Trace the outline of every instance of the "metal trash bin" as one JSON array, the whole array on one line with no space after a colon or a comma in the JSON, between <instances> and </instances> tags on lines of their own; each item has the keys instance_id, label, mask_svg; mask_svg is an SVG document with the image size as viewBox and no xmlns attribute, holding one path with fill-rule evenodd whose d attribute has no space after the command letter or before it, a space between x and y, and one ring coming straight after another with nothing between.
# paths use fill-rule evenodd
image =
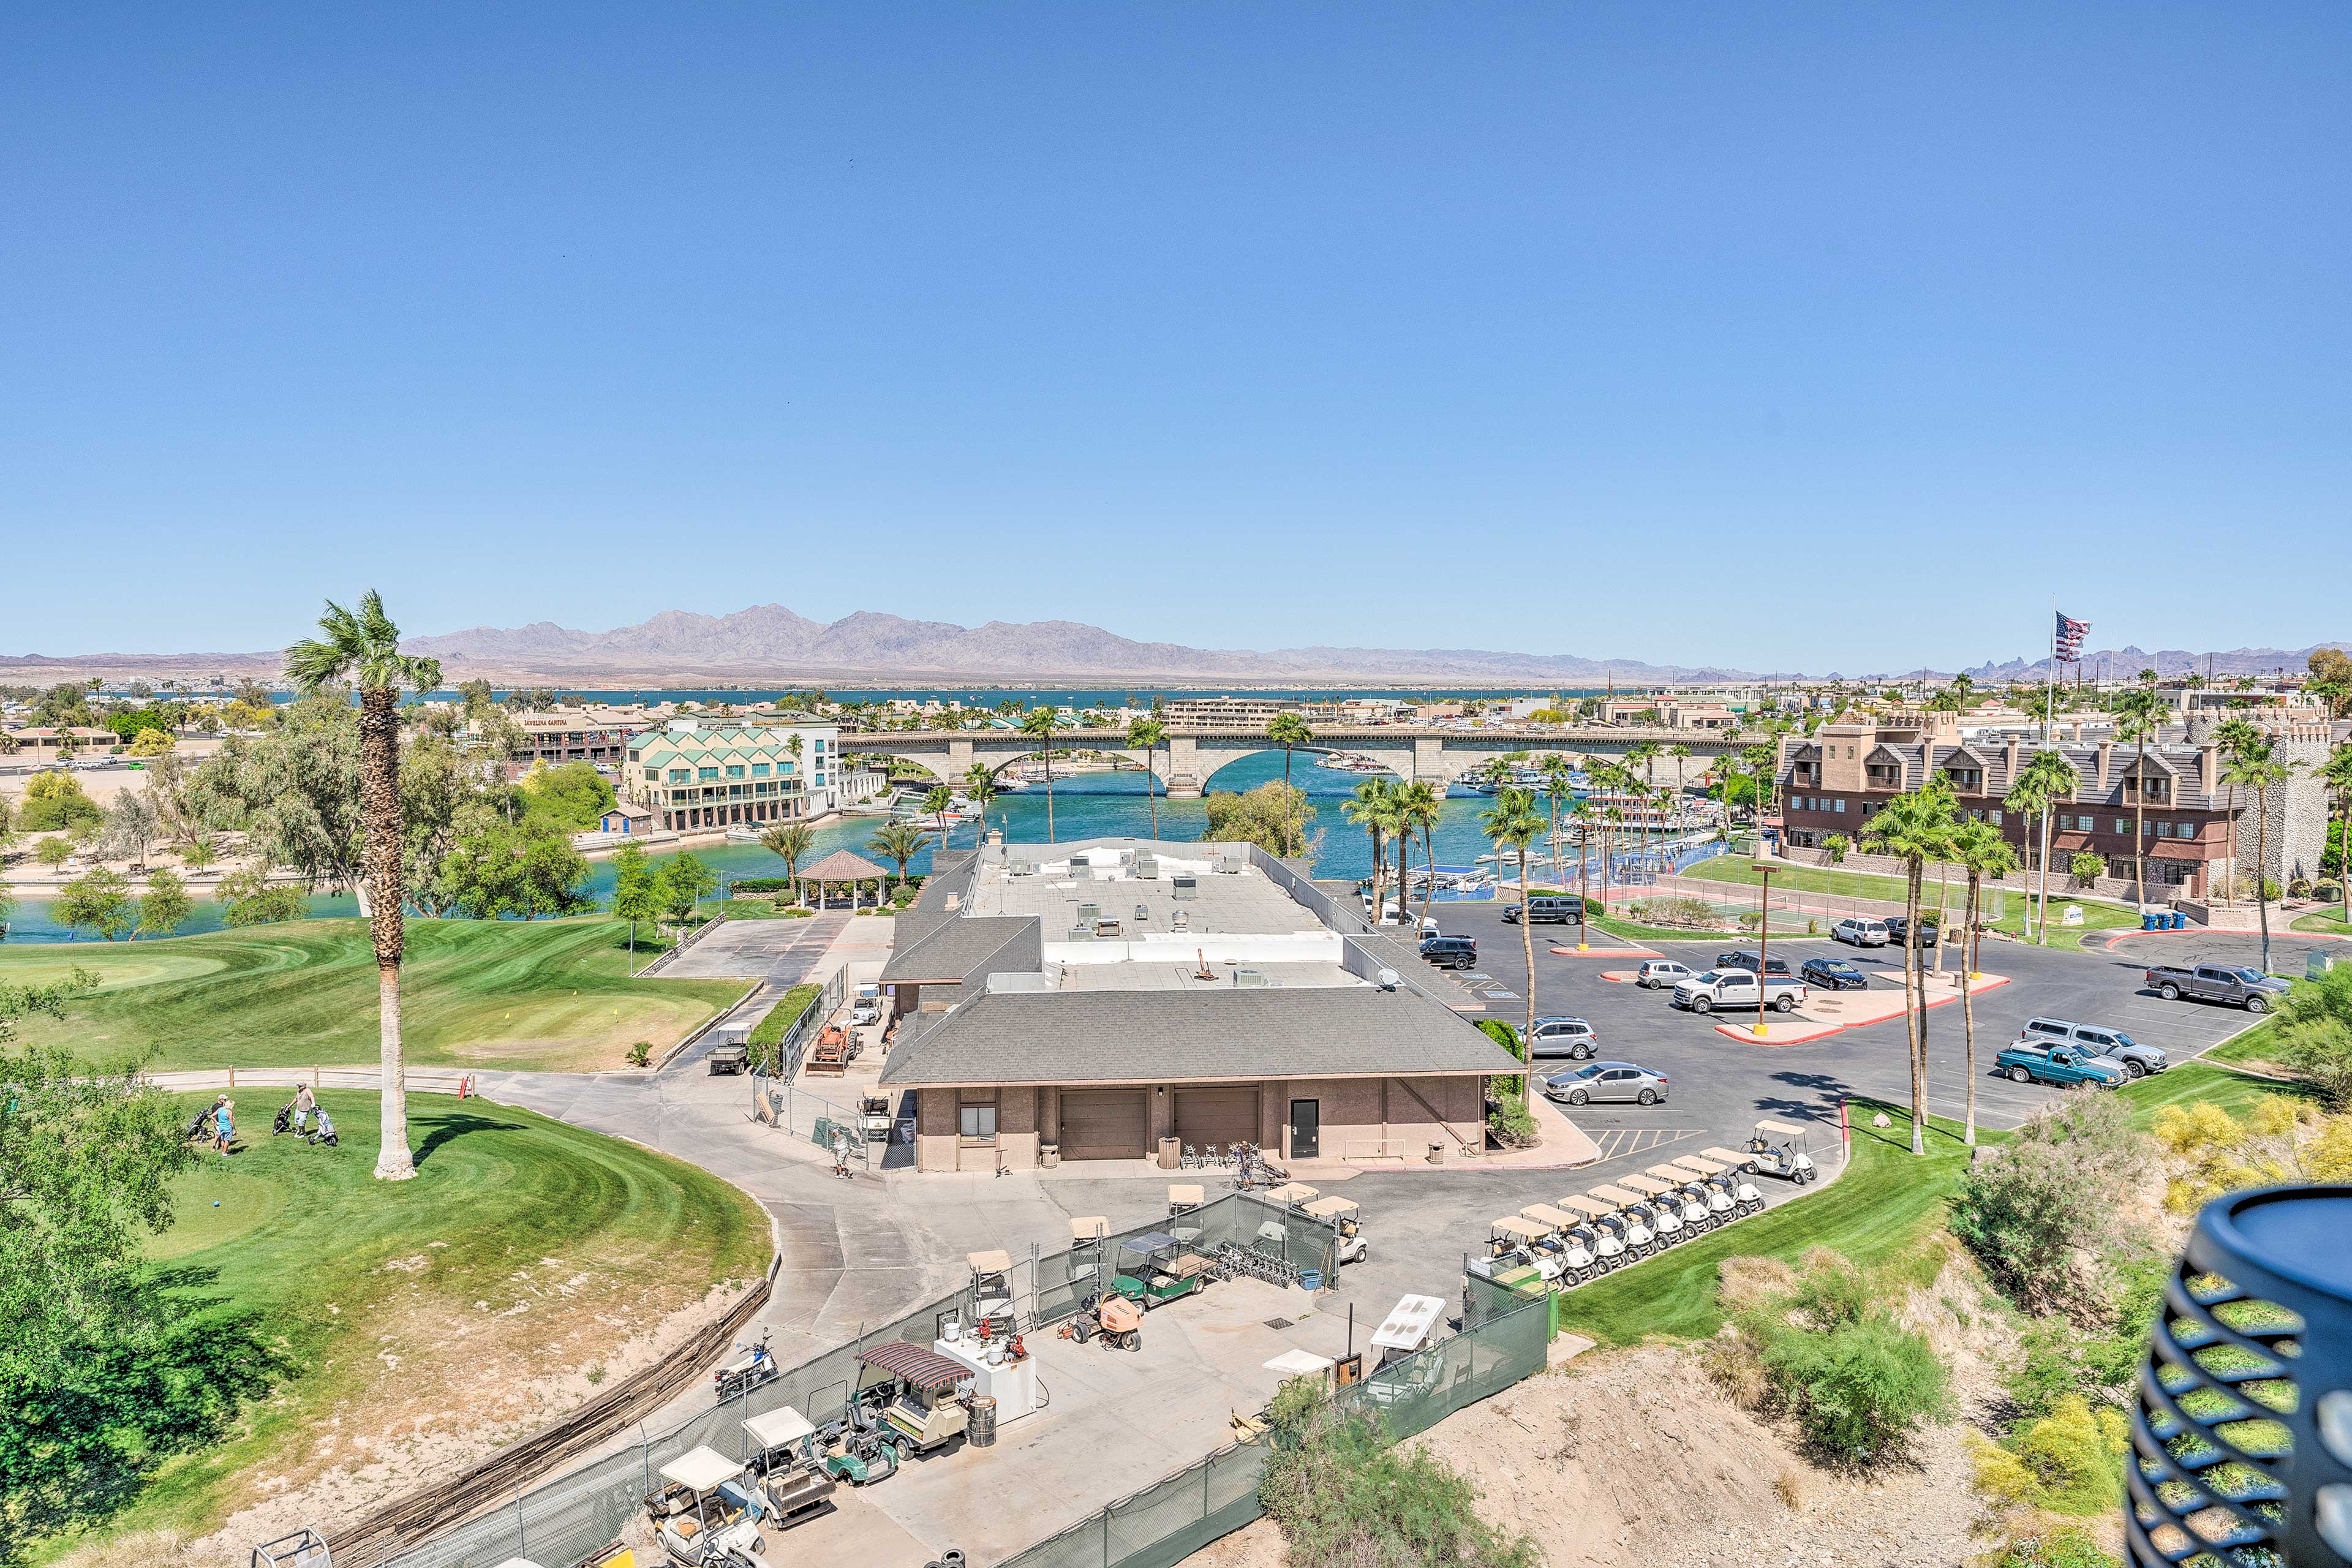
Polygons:
<instances>
[{"instance_id":1,"label":"metal trash bin","mask_svg":"<svg viewBox=\"0 0 2352 1568\"><path fill-rule=\"evenodd\" d=\"M1181 1146L1179 1139L1173 1137L1160 1139L1157 1163L1160 1169L1172 1171L1181 1168Z\"/></svg>"},{"instance_id":2,"label":"metal trash bin","mask_svg":"<svg viewBox=\"0 0 2352 1568\"><path fill-rule=\"evenodd\" d=\"M976 1395L972 1401L967 1438L972 1447L981 1448L993 1447L997 1433L997 1402L992 1395Z\"/></svg>"},{"instance_id":3,"label":"metal trash bin","mask_svg":"<svg viewBox=\"0 0 2352 1568\"><path fill-rule=\"evenodd\" d=\"M1442 1164L1444 1160L1445 1150L1443 1142L1433 1142L1428 1144L1427 1162L1433 1164Z\"/></svg>"},{"instance_id":4,"label":"metal trash bin","mask_svg":"<svg viewBox=\"0 0 2352 1568\"><path fill-rule=\"evenodd\" d=\"M1057 1169L1060 1163L1058 1142L1041 1142L1039 1151L1041 1166L1045 1169Z\"/></svg>"}]
</instances>

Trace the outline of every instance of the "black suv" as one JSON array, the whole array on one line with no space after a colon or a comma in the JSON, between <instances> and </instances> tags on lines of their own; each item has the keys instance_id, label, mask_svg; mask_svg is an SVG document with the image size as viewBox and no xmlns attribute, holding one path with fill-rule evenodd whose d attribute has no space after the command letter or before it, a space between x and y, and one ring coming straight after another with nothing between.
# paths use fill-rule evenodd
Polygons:
<instances>
[{"instance_id":1,"label":"black suv","mask_svg":"<svg viewBox=\"0 0 2352 1568\"><path fill-rule=\"evenodd\" d=\"M1753 973L1760 972L1774 976L1789 977L1790 971L1785 961L1780 959L1761 960L1756 952L1743 951L1719 952L1715 958L1714 966L1718 969L1739 969Z\"/></svg>"},{"instance_id":2,"label":"black suv","mask_svg":"<svg viewBox=\"0 0 2352 1568\"><path fill-rule=\"evenodd\" d=\"M1911 936L1907 917L1891 915L1883 921L1888 931L1890 942L1895 945L1906 945L1906 937L1910 938L1908 945L1926 948L1937 946L1939 933L1937 921L1931 919L1921 919L1916 937Z\"/></svg>"},{"instance_id":3,"label":"black suv","mask_svg":"<svg viewBox=\"0 0 2352 1568\"><path fill-rule=\"evenodd\" d=\"M1420 955L1426 961L1440 967L1466 971L1475 968L1477 962L1475 939L1460 936L1442 935L1426 939L1419 944Z\"/></svg>"},{"instance_id":4,"label":"black suv","mask_svg":"<svg viewBox=\"0 0 2352 1568\"><path fill-rule=\"evenodd\" d=\"M1583 918L1582 899L1577 895L1531 895L1528 900L1527 918L1529 923L1580 923ZM1517 923L1521 916L1517 903L1511 903L1502 910L1502 919L1507 923Z\"/></svg>"}]
</instances>

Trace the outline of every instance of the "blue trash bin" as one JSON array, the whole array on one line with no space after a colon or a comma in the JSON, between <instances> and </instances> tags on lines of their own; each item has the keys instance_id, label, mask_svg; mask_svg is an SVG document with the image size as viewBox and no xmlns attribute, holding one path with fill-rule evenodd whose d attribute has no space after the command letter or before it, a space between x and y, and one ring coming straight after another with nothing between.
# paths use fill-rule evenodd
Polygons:
<instances>
[{"instance_id":1,"label":"blue trash bin","mask_svg":"<svg viewBox=\"0 0 2352 1568\"><path fill-rule=\"evenodd\" d=\"M1302 1289L1311 1293L1319 1290L1322 1283L1322 1273L1316 1269L1303 1269L1299 1272L1298 1282Z\"/></svg>"},{"instance_id":2,"label":"blue trash bin","mask_svg":"<svg viewBox=\"0 0 2352 1568\"><path fill-rule=\"evenodd\" d=\"M2170 914L2169 922L2169 930L2185 930L2186 921L2185 912L2175 911Z\"/></svg>"},{"instance_id":3,"label":"blue trash bin","mask_svg":"<svg viewBox=\"0 0 2352 1568\"><path fill-rule=\"evenodd\" d=\"M2160 917L2155 914L2144 912L2142 928L2143 931L2151 931L2157 930Z\"/></svg>"}]
</instances>

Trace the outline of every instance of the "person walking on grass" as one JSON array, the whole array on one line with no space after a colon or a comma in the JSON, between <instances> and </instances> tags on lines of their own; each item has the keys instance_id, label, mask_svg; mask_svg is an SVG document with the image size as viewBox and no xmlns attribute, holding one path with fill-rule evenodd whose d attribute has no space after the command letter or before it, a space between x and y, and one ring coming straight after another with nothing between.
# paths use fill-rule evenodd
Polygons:
<instances>
[{"instance_id":1,"label":"person walking on grass","mask_svg":"<svg viewBox=\"0 0 2352 1568\"><path fill-rule=\"evenodd\" d=\"M294 1114L292 1128L297 1136L304 1135L308 1121L319 1113L319 1107L313 1091L309 1085L299 1086L293 1103Z\"/></svg>"},{"instance_id":2,"label":"person walking on grass","mask_svg":"<svg viewBox=\"0 0 2352 1568\"><path fill-rule=\"evenodd\" d=\"M226 1095L219 1100L215 1110L215 1146L222 1158L226 1159L230 1153L230 1147L234 1138L233 1100Z\"/></svg>"}]
</instances>

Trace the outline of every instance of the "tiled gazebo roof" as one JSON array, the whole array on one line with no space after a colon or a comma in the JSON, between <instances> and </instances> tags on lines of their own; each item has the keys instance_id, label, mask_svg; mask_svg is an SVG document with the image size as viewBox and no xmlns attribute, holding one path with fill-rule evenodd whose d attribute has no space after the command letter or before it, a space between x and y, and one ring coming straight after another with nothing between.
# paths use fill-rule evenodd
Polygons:
<instances>
[{"instance_id":1,"label":"tiled gazebo roof","mask_svg":"<svg viewBox=\"0 0 2352 1568\"><path fill-rule=\"evenodd\" d=\"M884 868L847 849L835 851L812 865L800 869L799 875L803 880L847 882L885 879L891 874Z\"/></svg>"}]
</instances>

